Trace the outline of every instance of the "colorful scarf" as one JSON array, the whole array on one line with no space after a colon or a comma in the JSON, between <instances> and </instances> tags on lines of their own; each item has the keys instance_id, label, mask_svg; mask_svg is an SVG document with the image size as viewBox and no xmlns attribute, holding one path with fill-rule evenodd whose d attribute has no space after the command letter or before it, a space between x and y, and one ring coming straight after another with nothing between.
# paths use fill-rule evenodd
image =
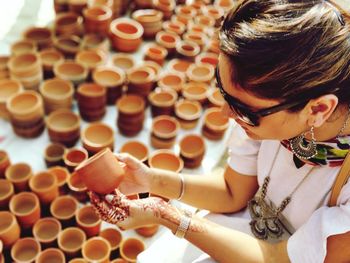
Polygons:
<instances>
[{"instance_id":1,"label":"colorful scarf","mask_svg":"<svg viewBox=\"0 0 350 263\"><path fill-rule=\"evenodd\" d=\"M302 167L305 163L313 165L327 165L331 167L341 166L350 148L350 136L344 136L342 137L337 137L327 141L321 142L316 142L317 146L317 155L309 160L302 160L297 157L293 154L293 160L297 168ZM289 140L284 140L280 142L284 147L291 151L291 146L290 148ZM304 143L308 143L307 139Z\"/></svg>"}]
</instances>

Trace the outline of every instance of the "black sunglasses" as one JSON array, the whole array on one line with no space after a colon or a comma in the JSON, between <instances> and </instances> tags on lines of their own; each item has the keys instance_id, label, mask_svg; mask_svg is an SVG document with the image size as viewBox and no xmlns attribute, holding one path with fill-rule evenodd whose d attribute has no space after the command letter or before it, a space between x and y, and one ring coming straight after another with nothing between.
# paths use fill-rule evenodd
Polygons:
<instances>
[{"instance_id":1,"label":"black sunglasses","mask_svg":"<svg viewBox=\"0 0 350 263\"><path fill-rule=\"evenodd\" d=\"M241 102L226 92L223 88L221 80L219 73L218 67L216 67L215 75L216 77L217 85L219 89L221 94L230 107L232 111L237 117L238 119L251 126L259 126L260 122L260 118L276 113L283 110L289 109L293 107L301 104L309 100L311 98L303 98L302 100L296 101L283 102L283 103L267 108L255 111L251 109L251 107Z\"/></svg>"}]
</instances>

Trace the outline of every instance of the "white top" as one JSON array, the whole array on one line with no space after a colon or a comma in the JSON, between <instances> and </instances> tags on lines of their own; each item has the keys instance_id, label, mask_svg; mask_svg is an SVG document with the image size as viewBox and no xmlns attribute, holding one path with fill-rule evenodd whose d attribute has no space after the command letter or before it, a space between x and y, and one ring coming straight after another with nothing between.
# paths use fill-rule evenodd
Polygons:
<instances>
[{"instance_id":1,"label":"white top","mask_svg":"<svg viewBox=\"0 0 350 263\"><path fill-rule=\"evenodd\" d=\"M333 235L344 233L350 231L350 181L344 186L338 198L336 207L329 208L327 205L330 195L331 188L339 171L340 167L317 166L313 166L306 164L299 169L294 165L292 153L277 141L268 140L256 141L249 139L241 128L236 128L229 144L229 154L228 165L234 170L240 173L248 175L257 175L260 187L271 168L270 181L267 191L267 198L271 200L275 205L279 206L282 200L289 195L304 177L307 176L292 196L292 200L282 213L296 231L288 240L288 252L291 262L323 262L326 255L327 237Z\"/></svg>"}]
</instances>

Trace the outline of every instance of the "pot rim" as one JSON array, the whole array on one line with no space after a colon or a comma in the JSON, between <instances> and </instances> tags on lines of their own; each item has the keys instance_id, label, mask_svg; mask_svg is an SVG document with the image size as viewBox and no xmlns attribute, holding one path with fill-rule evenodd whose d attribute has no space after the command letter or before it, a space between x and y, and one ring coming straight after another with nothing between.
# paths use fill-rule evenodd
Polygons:
<instances>
[{"instance_id":1,"label":"pot rim","mask_svg":"<svg viewBox=\"0 0 350 263\"><path fill-rule=\"evenodd\" d=\"M114 20L113 20L110 25L110 30L112 34L113 35L120 38L134 40L142 38L142 36L144 32L144 30L141 24L138 22L132 19L128 18L118 18ZM136 32L131 34L126 33L119 30L117 27L120 24L127 24L132 26L136 28Z\"/></svg>"},{"instance_id":2,"label":"pot rim","mask_svg":"<svg viewBox=\"0 0 350 263\"><path fill-rule=\"evenodd\" d=\"M81 134L81 138L82 142L90 147L98 148L103 147L107 147L114 143L114 131L109 125L102 122L94 122L89 125L83 130ZM87 132L91 129L98 127L108 130L111 134L110 138L103 143L97 143L93 142L88 138L87 137Z\"/></svg>"},{"instance_id":3,"label":"pot rim","mask_svg":"<svg viewBox=\"0 0 350 263\"><path fill-rule=\"evenodd\" d=\"M201 104L197 101L193 101L187 100L184 99L184 100L177 101L175 105L175 115L182 119L190 121L199 119L202 114L202 108ZM196 107L197 109L197 110L194 114L190 115L185 114L179 110L179 107L184 104L190 104Z\"/></svg>"},{"instance_id":4,"label":"pot rim","mask_svg":"<svg viewBox=\"0 0 350 263\"><path fill-rule=\"evenodd\" d=\"M66 109L58 109L49 114L47 118L46 119L46 124L48 128L49 129L55 132L69 132L74 131L81 128L80 127L81 121L79 115L78 115L70 110ZM75 122L73 126L67 127L60 127L53 125L54 120L57 116L61 116L59 115L67 115L71 116L75 118Z\"/></svg>"}]
</instances>

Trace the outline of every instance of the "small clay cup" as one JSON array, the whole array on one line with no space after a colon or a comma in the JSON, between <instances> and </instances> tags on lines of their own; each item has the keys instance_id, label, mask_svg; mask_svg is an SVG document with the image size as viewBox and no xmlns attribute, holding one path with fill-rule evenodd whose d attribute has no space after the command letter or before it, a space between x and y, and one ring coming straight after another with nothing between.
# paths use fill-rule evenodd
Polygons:
<instances>
[{"instance_id":1,"label":"small clay cup","mask_svg":"<svg viewBox=\"0 0 350 263\"><path fill-rule=\"evenodd\" d=\"M77 210L76 215L75 214L77 224L86 234L88 238L99 235L100 230L102 221L96 213L93 206L91 205L86 205L88 206L84 206Z\"/></svg>"},{"instance_id":2,"label":"small clay cup","mask_svg":"<svg viewBox=\"0 0 350 263\"><path fill-rule=\"evenodd\" d=\"M67 185L68 179L70 176L70 174L67 168L60 166L54 166L46 170L50 173L56 176L57 182L57 184L59 188L59 193L60 195L65 194L68 192L68 187Z\"/></svg>"},{"instance_id":3,"label":"small clay cup","mask_svg":"<svg viewBox=\"0 0 350 263\"><path fill-rule=\"evenodd\" d=\"M60 232L60 233L58 237L58 246L65 254L67 258L73 258L79 256L80 254L81 249L86 240L86 235L84 231L77 227L69 227Z\"/></svg>"},{"instance_id":4,"label":"small clay cup","mask_svg":"<svg viewBox=\"0 0 350 263\"><path fill-rule=\"evenodd\" d=\"M180 126L179 122L174 118L166 115L161 115L153 119L153 121L151 131L151 138L150 136L151 144L152 146L157 149L169 149L173 147L175 143L176 137L179 130Z\"/></svg>"},{"instance_id":5,"label":"small clay cup","mask_svg":"<svg viewBox=\"0 0 350 263\"><path fill-rule=\"evenodd\" d=\"M160 31L156 34L156 43L163 47L167 49L169 55L173 55L175 52L177 43L181 41L180 36L172 32Z\"/></svg>"},{"instance_id":6,"label":"small clay cup","mask_svg":"<svg viewBox=\"0 0 350 263\"><path fill-rule=\"evenodd\" d=\"M55 248L49 248L41 252L40 253L37 257L36 262L39 263L55 262L56 263L65 263L66 261L64 253L59 249Z\"/></svg>"},{"instance_id":7,"label":"small clay cup","mask_svg":"<svg viewBox=\"0 0 350 263\"><path fill-rule=\"evenodd\" d=\"M128 263L128 261L124 259L121 258L117 258L112 261L110 262L113 263Z\"/></svg>"},{"instance_id":8,"label":"small clay cup","mask_svg":"<svg viewBox=\"0 0 350 263\"><path fill-rule=\"evenodd\" d=\"M107 194L111 192L118 187L124 176L124 169L119 163L114 155L108 147L87 160L77 167L76 172L84 182L88 189L97 193L102 194Z\"/></svg>"},{"instance_id":9,"label":"small clay cup","mask_svg":"<svg viewBox=\"0 0 350 263\"><path fill-rule=\"evenodd\" d=\"M154 8L161 11L164 15L164 19L167 20L169 19L174 12L176 5L176 1L174 0L154 0L152 1L153 5L153 9Z\"/></svg>"},{"instance_id":10,"label":"small clay cup","mask_svg":"<svg viewBox=\"0 0 350 263\"><path fill-rule=\"evenodd\" d=\"M114 228L106 228L99 233L99 236L106 239L109 243L111 248L111 253L113 257L114 252L116 252L119 247L122 240L122 234L118 229Z\"/></svg>"},{"instance_id":11,"label":"small clay cup","mask_svg":"<svg viewBox=\"0 0 350 263\"><path fill-rule=\"evenodd\" d=\"M151 91L153 89L156 78L154 71L148 67L143 66L139 66L131 69L127 71L128 86L127 93L136 94L143 97L144 98L146 98Z\"/></svg>"},{"instance_id":12,"label":"small clay cup","mask_svg":"<svg viewBox=\"0 0 350 263\"><path fill-rule=\"evenodd\" d=\"M137 238L130 238L123 240L120 246L120 253L122 258L129 262L136 262L136 261L138 254L139 254L145 250L145 245L143 241Z\"/></svg>"},{"instance_id":13,"label":"small clay cup","mask_svg":"<svg viewBox=\"0 0 350 263\"><path fill-rule=\"evenodd\" d=\"M63 54L66 59L73 59L78 52L82 49L82 41L80 37L76 35L59 35L61 36L57 36L54 40L54 46L57 50Z\"/></svg>"},{"instance_id":14,"label":"small clay cup","mask_svg":"<svg viewBox=\"0 0 350 263\"><path fill-rule=\"evenodd\" d=\"M180 122L181 128L186 129L193 129L197 124L200 117L202 113L202 107L200 103L196 101L184 100L180 100L182 101L178 101L175 105L175 114L179 122Z\"/></svg>"},{"instance_id":15,"label":"small clay cup","mask_svg":"<svg viewBox=\"0 0 350 263\"><path fill-rule=\"evenodd\" d=\"M149 45L148 45L146 50L145 53L144 59L146 60L150 60L155 62L162 66L163 65L168 54L168 53L167 49L162 46L155 44L151 44Z\"/></svg>"},{"instance_id":16,"label":"small clay cup","mask_svg":"<svg viewBox=\"0 0 350 263\"><path fill-rule=\"evenodd\" d=\"M72 61L67 60L63 62L55 64L53 69L55 76L62 79L71 81L74 85L76 87L87 79L88 73L89 72L87 68L83 65L79 63Z\"/></svg>"},{"instance_id":17,"label":"small clay cup","mask_svg":"<svg viewBox=\"0 0 350 263\"><path fill-rule=\"evenodd\" d=\"M100 34L104 36L107 36L109 32L109 26L112 20L112 11L110 7L103 5L95 5L90 7L83 10L84 19L85 31L88 33L96 33Z\"/></svg>"},{"instance_id":18,"label":"small clay cup","mask_svg":"<svg viewBox=\"0 0 350 263\"><path fill-rule=\"evenodd\" d=\"M225 102L225 101L221 94L219 89L215 88L213 88L208 90L208 94L207 95L209 103L209 107L220 107L224 106Z\"/></svg>"},{"instance_id":19,"label":"small clay cup","mask_svg":"<svg viewBox=\"0 0 350 263\"><path fill-rule=\"evenodd\" d=\"M163 30L167 32L171 32L176 34L180 36L184 33L186 29L186 25L181 22L165 21L162 26Z\"/></svg>"},{"instance_id":20,"label":"small clay cup","mask_svg":"<svg viewBox=\"0 0 350 263\"><path fill-rule=\"evenodd\" d=\"M194 134L189 134L182 138L179 144L180 146L180 156L184 161L184 166L187 168L195 168L201 165L205 152L205 143L202 137L198 135Z\"/></svg>"},{"instance_id":21,"label":"small clay cup","mask_svg":"<svg viewBox=\"0 0 350 263\"><path fill-rule=\"evenodd\" d=\"M21 238L15 243L11 249L11 256L14 262L35 262L38 256L41 251L41 246L39 242L33 238Z\"/></svg>"},{"instance_id":22,"label":"small clay cup","mask_svg":"<svg viewBox=\"0 0 350 263\"><path fill-rule=\"evenodd\" d=\"M213 17L209 16L207 16L202 14L197 16L194 19L194 23L200 25L204 26L208 28L210 28L214 27L215 23L215 19Z\"/></svg>"},{"instance_id":23,"label":"small clay cup","mask_svg":"<svg viewBox=\"0 0 350 263\"><path fill-rule=\"evenodd\" d=\"M100 122L96 122L89 125L83 130L81 135L83 147L87 150L90 156L91 156L102 150L106 148L108 148L113 151L114 147L114 132L112 128L108 125Z\"/></svg>"},{"instance_id":24,"label":"small clay cup","mask_svg":"<svg viewBox=\"0 0 350 263\"><path fill-rule=\"evenodd\" d=\"M79 204L77 200L73 196L67 195L57 197L51 204L50 207L50 212L53 217L61 222L63 226L67 226L74 225L75 221L75 214L78 209Z\"/></svg>"},{"instance_id":25,"label":"small clay cup","mask_svg":"<svg viewBox=\"0 0 350 263\"><path fill-rule=\"evenodd\" d=\"M66 151L66 150L65 146L59 143L51 143L45 148L44 155L44 159L47 167L56 166L56 165L60 166L64 165L64 162L63 157Z\"/></svg>"},{"instance_id":26,"label":"small clay cup","mask_svg":"<svg viewBox=\"0 0 350 263\"><path fill-rule=\"evenodd\" d=\"M144 163L146 163L148 159L149 151L146 145L143 143L139 141L133 140L129 141L128 141L123 144L120 150L121 153L127 153L133 156L139 160Z\"/></svg>"},{"instance_id":27,"label":"small clay cup","mask_svg":"<svg viewBox=\"0 0 350 263\"><path fill-rule=\"evenodd\" d=\"M11 165L6 169L5 174L6 179L13 183L14 186L17 193L18 192L25 191L29 189L29 181L33 174L32 170L29 164L25 163L18 163Z\"/></svg>"},{"instance_id":28,"label":"small clay cup","mask_svg":"<svg viewBox=\"0 0 350 263\"><path fill-rule=\"evenodd\" d=\"M88 50L99 50L107 54L108 53L110 49L110 45L109 40L108 38L97 33L98 34L93 34L95 33L91 34L85 34L82 41L82 48Z\"/></svg>"},{"instance_id":29,"label":"small clay cup","mask_svg":"<svg viewBox=\"0 0 350 263\"><path fill-rule=\"evenodd\" d=\"M121 69L125 72L128 70L133 68L136 64L135 58L130 54L117 52L119 53L117 53L112 55L111 58L112 65Z\"/></svg>"},{"instance_id":30,"label":"small clay cup","mask_svg":"<svg viewBox=\"0 0 350 263\"><path fill-rule=\"evenodd\" d=\"M88 159L88 152L83 148L71 148L66 151L63 157L65 165L71 173L72 172L75 171L74 170L79 164Z\"/></svg>"},{"instance_id":31,"label":"small clay cup","mask_svg":"<svg viewBox=\"0 0 350 263\"><path fill-rule=\"evenodd\" d=\"M212 107L214 108L207 109L204 115L204 122L202 127L202 131L203 135L209 139L214 140L221 140L229 126L229 118L223 115L220 108L218 108Z\"/></svg>"},{"instance_id":32,"label":"small clay cup","mask_svg":"<svg viewBox=\"0 0 350 263\"><path fill-rule=\"evenodd\" d=\"M213 66L211 64L205 63L198 63L194 64L193 64L187 69L186 73L189 80L195 82L203 82L208 84L209 85L213 79L215 70Z\"/></svg>"},{"instance_id":33,"label":"small clay cup","mask_svg":"<svg viewBox=\"0 0 350 263\"><path fill-rule=\"evenodd\" d=\"M183 40L176 43L176 51L179 56L184 59L194 62L195 58L200 52L200 47L196 42L188 40Z\"/></svg>"},{"instance_id":34,"label":"small clay cup","mask_svg":"<svg viewBox=\"0 0 350 263\"><path fill-rule=\"evenodd\" d=\"M160 78L157 83L159 87L164 88L170 88L174 89L177 93L181 93L182 88L185 83L185 79L183 76L183 75L173 72L167 72L169 73L164 73Z\"/></svg>"},{"instance_id":35,"label":"small clay cup","mask_svg":"<svg viewBox=\"0 0 350 263\"><path fill-rule=\"evenodd\" d=\"M16 218L13 214L7 211L0 211L1 224L0 225L0 239L2 242L5 249L11 248L14 243L20 238L20 233L21 231Z\"/></svg>"},{"instance_id":36,"label":"small clay cup","mask_svg":"<svg viewBox=\"0 0 350 263\"><path fill-rule=\"evenodd\" d=\"M152 117L155 117L161 115L173 115L174 111L175 102L177 101L178 95L176 91L174 89L170 88L160 88L158 87L148 95L148 100L151 106L151 109Z\"/></svg>"},{"instance_id":37,"label":"small clay cup","mask_svg":"<svg viewBox=\"0 0 350 263\"><path fill-rule=\"evenodd\" d=\"M105 64L106 62L106 56L104 52L99 50L82 50L77 53L75 59L78 63L80 63L86 67L90 72L88 73L90 73L96 68Z\"/></svg>"},{"instance_id":38,"label":"small clay cup","mask_svg":"<svg viewBox=\"0 0 350 263\"><path fill-rule=\"evenodd\" d=\"M35 223L37 221L40 219L41 211L39 199L34 193L28 192L22 192L15 195L11 198L9 206L10 210L16 217L22 229L28 229L32 227Z\"/></svg>"},{"instance_id":39,"label":"small clay cup","mask_svg":"<svg viewBox=\"0 0 350 263\"><path fill-rule=\"evenodd\" d=\"M4 178L6 169L11 165L11 162L9 157L6 151L2 150L0 150L0 178Z\"/></svg>"},{"instance_id":40,"label":"small clay cup","mask_svg":"<svg viewBox=\"0 0 350 263\"><path fill-rule=\"evenodd\" d=\"M62 229L61 223L56 219L51 217L45 217L47 218L42 218L37 221L34 225L32 230L34 238L41 243L42 247L45 248L51 247L56 245L57 238Z\"/></svg>"},{"instance_id":41,"label":"small clay cup","mask_svg":"<svg viewBox=\"0 0 350 263\"><path fill-rule=\"evenodd\" d=\"M193 31L188 31L183 35L183 39L188 41L192 41L196 43L197 43L200 48L200 50L203 50L206 46L208 42L208 38L206 34L204 33L197 32Z\"/></svg>"},{"instance_id":42,"label":"small clay cup","mask_svg":"<svg viewBox=\"0 0 350 263\"><path fill-rule=\"evenodd\" d=\"M149 158L149 159L148 163L151 168L154 168L172 171L179 173L182 170L184 165L183 160L176 155L171 150L167 150L161 149L162 150L157 150L153 152Z\"/></svg>"},{"instance_id":43,"label":"small clay cup","mask_svg":"<svg viewBox=\"0 0 350 263\"><path fill-rule=\"evenodd\" d=\"M196 64L205 63L212 65L214 67L216 67L218 63L218 54L211 52L203 52L197 56L195 60Z\"/></svg>"},{"instance_id":44,"label":"small clay cup","mask_svg":"<svg viewBox=\"0 0 350 263\"><path fill-rule=\"evenodd\" d=\"M31 40L27 40L23 39L25 40L20 40L16 42L11 45L11 55L14 56L27 53L35 53L37 50L37 46L35 42Z\"/></svg>"},{"instance_id":45,"label":"small clay cup","mask_svg":"<svg viewBox=\"0 0 350 263\"><path fill-rule=\"evenodd\" d=\"M208 101L207 97L209 86L209 85L203 82L189 82L183 85L182 94L185 99L190 100L197 101L203 105L205 105Z\"/></svg>"},{"instance_id":46,"label":"small clay cup","mask_svg":"<svg viewBox=\"0 0 350 263\"><path fill-rule=\"evenodd\" d=\"M186 79L186 72L190 65L194 64L193 63L187 60L181 59L173 59L169 61L168 66L169 72L174 72L179 74L185 77Z\"/></svg>"},{"instance_id":47,"label":"small clay cup","mask_svg":"<svg viewBox=\"0 0 350 263\"><path fill-rule=\"evenodd\" d=\"M26 39L34 41L37 45L39 49L39 50L51 47L52 45L52 38L53 34L51 30L49 28L43 27L29 27L23 34L23 38Z\"/></svg>"},{"instance_id":48,"label":"small clay cup","mask_svg":"<svg viewBox=\"0 0 350 263\"><path fill-rule=\"evenodd\" d=\"M158 81L160 74L161 70L162 72L162 67L157 63L153 61L149 60L147 60L143 62L142 66L147 67L153 70L155 74L155 78L154 81Z\"/></svg>"},{"instance_id":49,"label":"small clay cup","mask_svg":"<svg viewBox=\"0 0 350 263\"><path fill-rule=\"evenodd\" d=\"M59 196L59 192L58 188L57 179L55 175L48 172L40 172L30 178L29 184L31 191L35 193L39 198L41 204L46 205L50 204L55 198Z\"/></svg>"},{"instance_id":50,"label":"small clay cup","mask_svg":"<svg viewBox=\"0 0 350 263\"><path fill-rule=\"evenodd\" d=\"M54 30L56 35L76 35L81 36L83 32L83 19L80 15L73 12L65 12L57 15L55 19L54 26Z\"/></svg>"},{"instance_id":51,"label":"small clay cup","mask_svg":"<svg viewBox=\"0 0 350 263\"><path fill-rule=\"evenodd\" d=\"M204 7L203 5L202 11L203 15L214 18L215 22L215 27L220 27L222 20L223 15L224 17L224 9L219 6L209 5L205 5Z\"/></svg>"},{"instance_id":52,"label":"small clay cup","mask_svg":"<svg viewBox=\"0 0 350 263\"><path fill-rule=\"evenodd\" d=\"M105 239L101 237L94 237L89 239L83 244L82 251L83 258L90 262L108 263L111 251L111 248L109 242Z\"/></svg>"},{"instance_id":53,"label":"small clay cup","mask_svg":"<svg viewBox=\"0 0 350 263\"><path fill-rule=\"evenodd\" d=\"M68 187L70 190L71 195L73 195L79 202L84 203L88 200L87 192L87 188L85 184L78 174L75 172L73 173L72 173L68 180Z\"/></svg>"},{"instance_id":54,"label":"small clay cup","mask_svg":"<svg viewBox=\"0 0 350 263\"><path fill-rule=\"evenodd\" d=\"M22 91L23 91L23 87L21 83L17 80L5 79L1 80L0 81L0 117L2 117L6 119L6 120L9 119L9 113L6 107L6 102L12 95L17 94ZM0 172L0 178L1 176L1 170Z\"/></svg>"},{"instance_id":55,"label":"small clay cup","mask_svg":"<svg viewBox=\"0 0 350 263\"><path fill-rule=\"evenodd\" d=\"M64 56L62 53L55 49L45 49L41 51L40 50L39 55L42 63L42 67L44 72L44 78L46 79L54 77L53 68L56 63L59 63L64 61Z\"/></svg>"},{"instance_id":56,"label":"small clay cup","mask_svg":"<svg viewBox=\"0 0 350 263\"><path fill-rule=\"evenodd\" d=\"M11 198L14 194L14 187L12 183L9 180L5 179L0 179L0 210L8 210L8 205Z\"/></svg>"},{"instance_id":57,"label":"small clay cup","mask_svg":"<svg viewBox=\"0 0 350 263\"><path fill-rule=\"evenodd\" d=\"M136 21L140 23L144 29L144 34L142 35L146 38L154 38L154 37L158 31L162 30L162 25L163 13L157 10L141 8L141 10L138 10L132 13L132 18Z\"/></svg>"},{"instance_id":58,"label":"small clay cup","mask_svg":"<svg viewBox=\"0 0 350 263\"><path fill-rule=\"evenodd\" d=\"M39 57L38 54L34 53L24 53L11 57L8 63L8 67L10 71L12 79L13 78L17 78L20 80L31 77L35 76L39 73L41 72L41 62Z\"/></svg>"}]
</instances>

